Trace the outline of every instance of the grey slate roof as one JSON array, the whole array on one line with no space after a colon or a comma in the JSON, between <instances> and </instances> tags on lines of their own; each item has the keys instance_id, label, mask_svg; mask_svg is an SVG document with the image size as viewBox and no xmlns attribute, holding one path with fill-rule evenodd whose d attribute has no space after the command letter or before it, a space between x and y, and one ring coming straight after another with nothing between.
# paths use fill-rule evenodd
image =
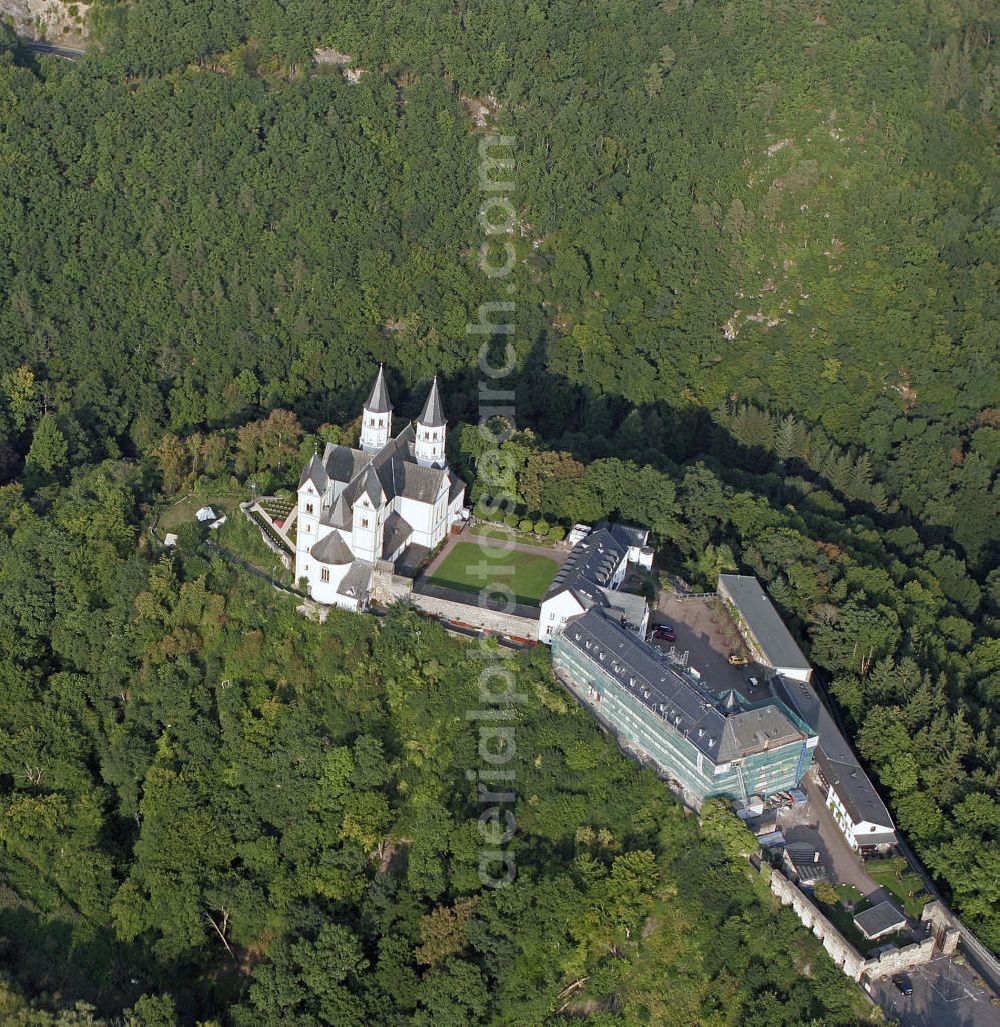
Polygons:
<instances>
[{"instance_id":1,"label":"grey slate roof","mask_svg":"<svg viewBox=\"0 0 1000 1027\"><path fill-rule=\"evenodd\" d=\"M443 427L446 423L437 383L437 376L433 380L431 389L426 401L422 412L416 421L420 426L431 427Z\"/></svg>"},{"instance_id":2,"label":"grey slate roof","mask_svg":"<svg viewBox=\"0 0 1000 1027\"><path fill-rule=\"evenodd\" d=\"M441 469L420 467L419 465L398 460L392 460L391 467L392 494L423 502L433 502L448 480L447 472Z\"/></svg>"},{"instance_id":3,"label":"grey slate roof","mask_svg":"<svg viewBox=\"0 0 1000 1027\"><path fill-rule=\"evenodd\" d=\"M870 940L905 926L906 919L903 913L889 901L882 901L854 917L854 922L866 937Z\"/></svg>"},{"instance_id":4,"label":"grey slate roof","mask_svg":"<svg viewBox=\"0 0 1000 1027\"><path fill-rule=\"evenodd\" d=\"M371 454L345 446L328 444L324 452L323 462L330 480L346 483L351 481L373 458Z\"/></svg>"},{"instance_id":5,"label":"grey slate roof","mask_svg":"<svg viewBox=\"0 0 1000 1027\"><path fill-rule=\"evenodd\" d=\"M393 407L388 395L384 377L384 369L381 365L378 374L369 397L364 406L365 411L373 413L391 413Z\"/></svg>"},{"instance_id":6,"label":"grey slate roof","mask_svg":"<svg viewBox=\"0 0 1000 1027\"><path fill-rule=\"evenodd\" d=\"M324 454L324 459L330 480L349 483L324 521L342 527L350 527L349 509L366 490L375 505L379 487L386 499L401 496L423 502L433 502L443 488L449 487L449 500L455 499L464 489L464 483L450 470L420 467L415 461L413 454L415 435L414 426L409 424L377 454L370 454L344 446L328 445ZM338 516L336 512L342 497L346 503L349 511Z\"/></svg>"},{"instance_id":7,"label":"grey slate roof","mask_svg":"<svg viewBox=\"0 0 1000 1027\"><path fill-rule=\"evenodd\" d=\"M719 759L732 759L751 752L757 752L789 744L803 737L802 733L776 705L768 705L761 708L728 714L719 748Z\"/></svg>"},{"instance_id":8,"label":"grey slate roof","mask_svg":"<svg viewBox=\"0 0 1000 1027\"><path fill-rule=\"evenodd\" d=\"M344 491L346 501L352 505L365 494L368 498L373 507L377 508L381 506L387 497L379 476L370 463L350 484Z\"/></svg>"},{"instance_id":9,"label":"grey slate roof","mask_svg":"<svg viewBox=\"0 0 1000 1027\"><path fill-rule=\"evenodd\" d=\"M337 589L338 593L350 598L361 599L367 595L370 589L374 564L361 560L355 560L345 575Z\"/></svg>"},{"instance_id":10,"label":"grey slate roof","mask_svg":"<svg viewBox=\"0 0 1000 1027\"><path fill-rule=\"evenodd\" d=\"M869 844L895 843L896 839L890 814L813 685L781 677L781 689L792 707L819 736L817 762L828 783L832 785L854 823L866 821L884 828L885 832L876 832L878 839Z\"/></svg>"},{"instance_id":11,"label":"grey slate roof","mask_svg":"<svg viewBox=\"0 0 1000 1027\"><path fill-rule=\"evenodd\" d=\"M353 525L353 511L346 501L342 491L332 507L324 507L320 522L324 525L331 525L336 528L351 530Z\"/></svg>"},{"instance_id":12,"label":"grey slate roof","mask_svg":"<svg viewBox=\"0 0 1000 1027\"><path fill-rule=\"evenodd\" d=\"M617 623L612 611L594 607L566 624L561 633L563 639L666 723L671 730L683 736L699 751L716 763L805 738L776 705L728 715L716 702L661 659L658 652Z\"/></svg>"},{"instance_id":13,"label":"grey slate roof","mask_svg":"<svg viewBox=\"0 0 1000 1027\"><path fill-rule=\"evenodd\" d=\"M619 611L628 623L638 628L648 612L648 604L643 596L601 588L600 590L608 606Z\"/></svg>"},{"instance_id":14,"label":"grey slate roof","mask_svg":"<svg viewBox=\"0 0 1000 1027\"><path fill-rule=\"evenodd\" d=\"M607 529L599 529L590 533L575 546L560 568L543 597L543 601L567 589L581 589L585 594L596 585L604 587L608 585L616 568L626 556L627 548L617 541ZM594 602L601 601L595 598Z\"/></svg>"},{"instance_id":15,"label":"grey slate roof","mask_svg":"<svg viewBox=\"0 0 1000 1027\"><path fill-rule=\"evenodd\" d=\"M413 530L412 526L397 512L393 511L386 519L384 526L383 543L383 558L387 558L401 546L411 537Z\"/></svg>"},{"instance_id":16,"label":"grey slate roof","mask_svg":"<svg viewBox=\"0 0 1000 1027\"><path fill-rule=\"evenodd\" d=\"M621 523L612 523L608 528L613 537L624 545L629 547L633 546L642 547L646 545L649 535L648 529Z\"/></svg>"},{"instance_id":17,"label":"grey slate roof","mask_svg":"<svg viewBox=\"0 0 1000 1027\"><path fill-rule=\"evenodd\" d=\"M891 845L895 845L898 840L894 831L881 831L877 830L872 832L862 834L858 836L860 843L869 846L874 846L886 844Z\"/></svg>"},{"instance_id":18,"label":"grey slate roof","mask_svg":"<svg viewBox=\"0 0 1000 1027\"><path fill-rule=\"evenodd\" d=\"M795 870L800 882L804 884L818 883L821 880L827 879L828 873L825 864L818 862L813 863L796 865Z\"/></svg>"},{"instance_id":19,"label":"grey slate roof","mask_svg":"<svg viewBox=\"0 0 1000 1027\"><path fill-rule=\"evenodd\" d=\"M298 483L298 488L302 488L310 479L320 494L326 489L328 482L328 477L323 465L318 456L314 454L303 470Z\"/></svg>"},{"instance_id":20,"label":"grey slate roof","mask_svg":"<svg viewBox=\"0 0 1000 1027\"><path fill-rule=\"evenodd\" d=\"M314 544L310 551L312 557L321 563L332 565L342 565L350 563L355 559L349 547L341 537L337 531L333 531L318 542Z\"/></svg>"},{"instance_id":21,"label":"grey slate roof","mask_svg":"<svg viewBox=\"0 0 1000 1027\"><path fill-rule=\"evenodd\" d=\"M449 502L453 502L465 489L465 484L459 476L449 469L448 473L450 485L449 498Z\"/></svg>"},{"instance_id":22,"label":"grey slate roof","mask_svg":"<svg viewBox=\"0 0 1000 1027\"><path fill-rule=\"evenodd\" d=\"M785 625L757 578L753 576L724 574L719 576L719 588L727 593L772 667L795 668L809 670L811 666Z\"/></svg>"}]
</instances>

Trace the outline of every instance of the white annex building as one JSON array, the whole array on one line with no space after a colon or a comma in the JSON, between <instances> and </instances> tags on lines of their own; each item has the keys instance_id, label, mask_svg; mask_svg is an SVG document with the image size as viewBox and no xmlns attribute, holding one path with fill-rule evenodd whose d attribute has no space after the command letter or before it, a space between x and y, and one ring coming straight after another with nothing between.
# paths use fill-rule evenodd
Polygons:
<instances>
[{"instance_id":1,"label":"white annex building","mask_svg":"<svg viewBox=\"0 0 1000 1027\"><path fill-rule=\"evenodd\" d=\"M576 525L577 540L572 551L556 575L540 603L538 637L541 642L551 645L554 636L566 622L581 615L595 606L607 608L613 619L645 640L649 619L649 607L644 597L619 591L625 579L629 562L648 568L652 566L653 551L647 544L649 532L645 529L619 524L612 524L607 527L592 531L584 525Z\"/></svg>"},{"instance_id":2,"label":"white annex building","mask_svg":"<svg viewBox=\"0 0 1000 1027\"><path fill-rule=\"evenodd\" d=\"M309 595L318 602L358 611L366 604L377 561L395 562L410 545L433 549L441 542L464 508L465 485L447 466L445 454L446 428L436 377L420 417L391 439L392 408L381 367L363 411L360 449L328 444L321 458L315 454L303 470L298 487L295 581L307 580Z\"/></svg>"}]
</instances>

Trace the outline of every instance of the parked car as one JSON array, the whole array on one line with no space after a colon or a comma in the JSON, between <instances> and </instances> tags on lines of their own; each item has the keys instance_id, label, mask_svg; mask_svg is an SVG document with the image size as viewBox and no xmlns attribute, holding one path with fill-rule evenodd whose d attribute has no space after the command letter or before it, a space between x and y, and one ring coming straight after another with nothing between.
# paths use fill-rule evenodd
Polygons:
<instances>
[{"instance_id":1,"label":"parked car","mask_svg":"<svg viewBox=\"0 0 1000 1027\"><path fill-rule=\"evenodd\" d=\"M668 642L674 642L676 638L675 632L673 627L669 625L664 624L655 626L652 631L652 638Z\"/></svg>"},{"instance_id":2,"label":"parked car","mask_svg":"<svg viewBox=\"0 0 1000 1027\"><path fill-rule=\"evenodd\" d=\"M728 658L729 665L738 666L746 666L749 662L746 657L738 653L731 653Z\"/></svg>"},{"instance_id":3,"label":"parked car","mask_svg":"<svg viewBox=\"0 0 1000 1027\"><path fill-rule=\"evenodd\" d=\"M903 996L910 996L914 992L910 978L903 974L897 974L892 977L892 983Z\"/></svg>"}]
</instances>

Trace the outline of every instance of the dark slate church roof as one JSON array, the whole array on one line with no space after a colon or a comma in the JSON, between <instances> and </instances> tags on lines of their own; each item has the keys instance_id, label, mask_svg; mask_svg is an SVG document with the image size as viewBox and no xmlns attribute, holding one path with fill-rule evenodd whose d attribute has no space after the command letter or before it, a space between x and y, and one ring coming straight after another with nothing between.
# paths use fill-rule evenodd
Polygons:
<instances>
[{"instance_id":1,"label":"dark slate church roof","mask_svg":"<svg viewBox=\"0 0 1000 1027\"><path fill-rule=\"evenodd\" d=\"M406 542L412 536L413 528L398 512L394 511L385 519L383 539L383 558L387 558Z\"/></svg>"},{"instance_id":2,"label":"dark slate church roof","mask_svg":"<svg viewBox=\"0 0 1000 1027\"><path fill-rule=\"evenodd\" d=\"M365 411L372 413L391 413L393 408L387 392L384 375L384 368L381 366L369 397L364 407Z\"/></svg>"},{"instance_id":3,"label":"dark slate church roof","mask_svg":"<svg viewBox=\"0 0 1000 1027\"><path fill-rule=\"evenodd\" d=\"M324 454L326 472L331 480L348 483L342 495L348 507L352 506L365 490L376 506L376 481L387 499L399 496L423 502L433 502L443 487L448 487L450 500L456 498L465 485L453 472L445 469L422 467L416 463L413 453L415 434L414 426L409 424L377 454L367 454L346 446L328 445ZM334 519L328 522L346 526L348 518L346 514L341 516L341 523Z\"/></svg>"},{"instance_id":4,"label":"dark slate church roof","mask_svg":"<svg viewBox=\"0 0 1000 1027\"><path fill-rule=\"evenodd\" d=\"M315 453L303 470L298 483L298 488L301 488L310 479L320 494L326 489L329 479L323 463Z\"/></svg>"},{"instance_id":5,"label":"dark slate church roof","mask_svg":"<svg viewBox=\"0 0 1000 1027\"><path fill-rule=\"evenodd\" d=\"M353 506L363 495L367 494L372 506L377 508L385 501L386 493L383 488L381 478L374 468L370 463L356 476L344 490L343 495L346 505Z\"/></svg>"},{"instance_id":6,"label":"dark slate church roof","mask_svg":"<svg viewBox=\"0 0 1000 1027\"><path fill-rule=\"evenodd\" d=\"M361 560L354 560L351 566L341 581L337 590L339 594L356 599L364 597L370 589L374 564Z\"/></svg>"},{"instance_id":7,"label":"dark slate church roof","mask_svg":"<svg viewBox=\"0 0 1000 1027\"><path fill-rule=\"evenodd\" d=\"M337 531L333 531L314 545L310 551L311 555L319 562L332 565L342 565L351 563L355 560L353 553Z\"/></svg>"},{"instance_id":8,"label":"dark slate church roof","mask_svg":"<svg viewBox=\"0 0 1000 1027\"><path fill-rule=\"evenodd\" d=\"M443 427L446 423L440 398L436 376L434 377L431 389L421 414L418 419L418 424L423 427Z\"/></svg>"},{"instance_id":9,"label":"dark slate church roof","mask_svg":"<svg viewBox=\"0 0 1000 1027\"><path fill-rule=\"evenodd\" d=\"M342 482L350 482L366 465L372 461L372 455L363 451L340 445L327 444L323 457L323 463L329 479Z\"/></svg>"}]
</instances>

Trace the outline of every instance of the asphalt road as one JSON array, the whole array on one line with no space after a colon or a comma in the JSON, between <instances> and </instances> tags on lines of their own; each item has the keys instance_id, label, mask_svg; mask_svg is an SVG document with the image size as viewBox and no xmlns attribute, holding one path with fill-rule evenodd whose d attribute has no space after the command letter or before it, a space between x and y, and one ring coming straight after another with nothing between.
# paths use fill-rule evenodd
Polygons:
<instances>
[{"instance_id":1,"label":"asphalt road","mask_svg":"<svg viewBox=\"0 0 1000 1027\"><path fill-rule=\"evenodd\" d=\"M84 55L85 51L78 49L67 47L62 47L40 42L25 40L21 40L22 44L24 48L33 52L42 54L46 54L73 61L80 59Z\"/></svg>"}]
</instances>

